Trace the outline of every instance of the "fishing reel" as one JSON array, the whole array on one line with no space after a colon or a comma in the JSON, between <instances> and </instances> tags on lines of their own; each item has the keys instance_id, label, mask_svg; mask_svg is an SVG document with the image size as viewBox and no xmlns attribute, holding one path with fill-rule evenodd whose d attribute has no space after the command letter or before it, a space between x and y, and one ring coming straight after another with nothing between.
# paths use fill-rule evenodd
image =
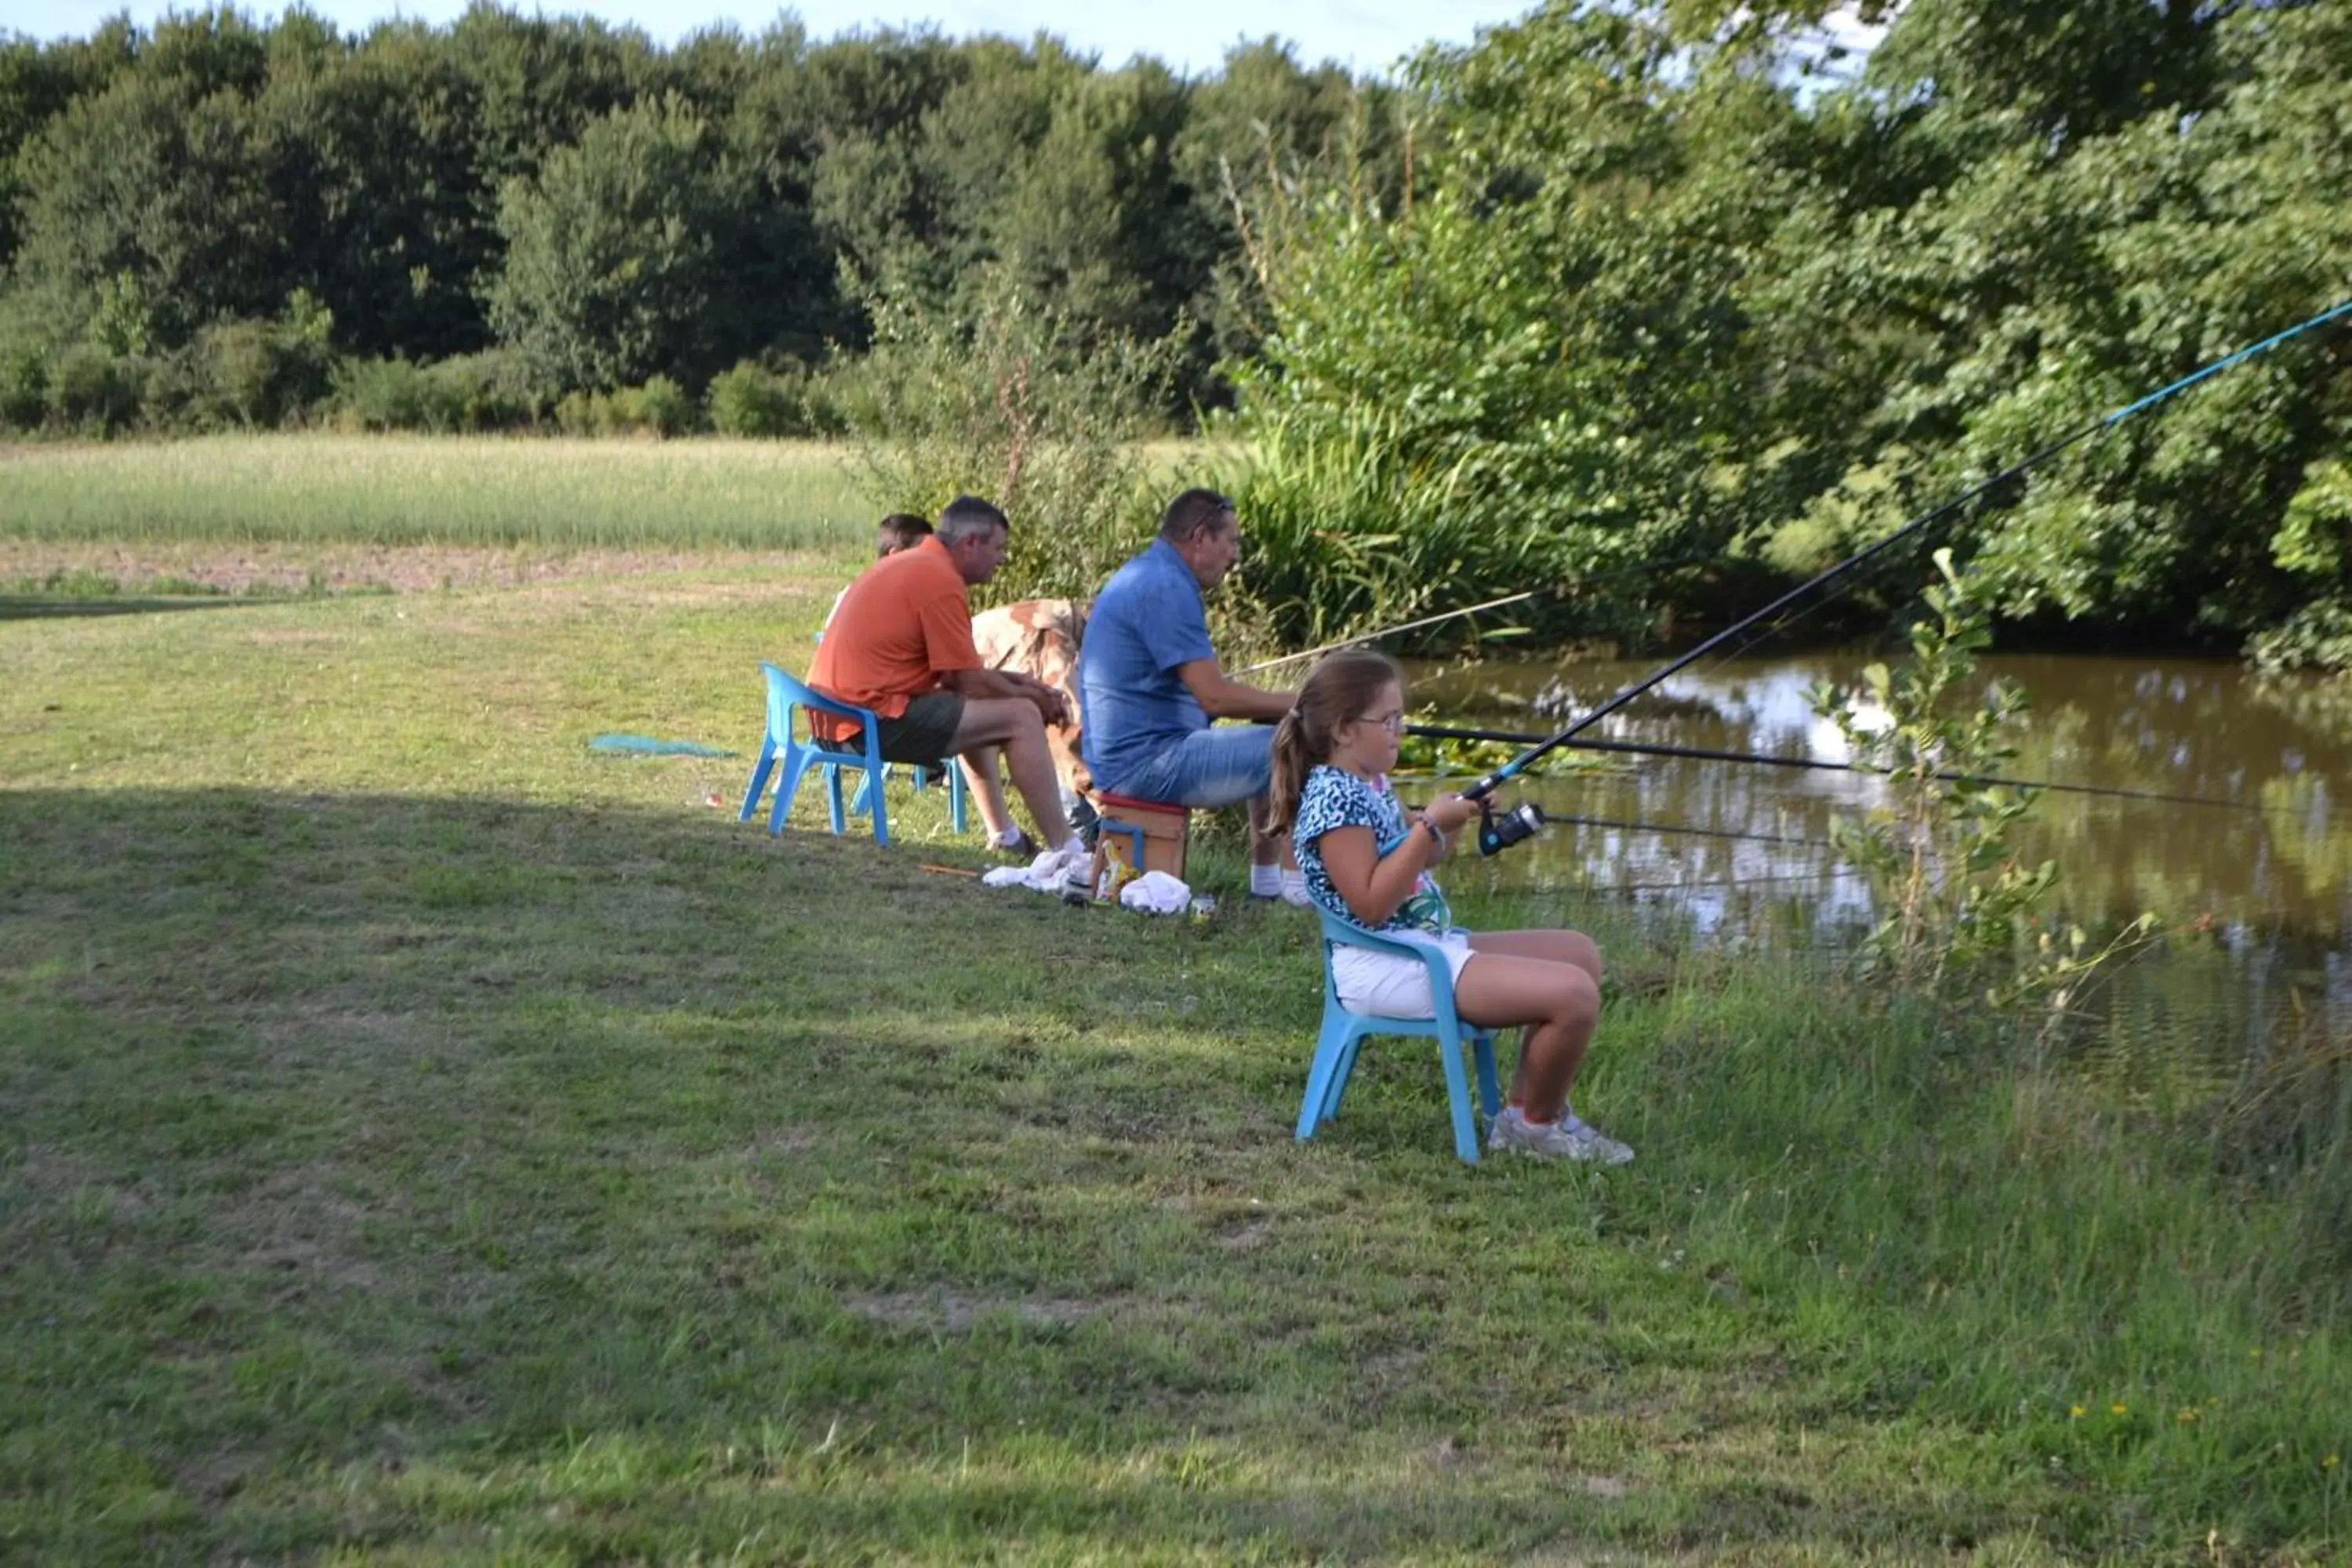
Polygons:
<instances>
[{"instance_id":1,"label":"fishing reel","mask_svg":"<svg viewBox=\"0 0 2352 1568\"><path fill-rule=\"evenodd\" d=\"M1546 825L1546 816L1533 802L1523 802L1506 810L1496 810L1489 800L1482 796L1479 800L1481 817L1478 834L1478 845L1481 855L1490 857L1537 836Z\"/></svg>"}]
</instances>

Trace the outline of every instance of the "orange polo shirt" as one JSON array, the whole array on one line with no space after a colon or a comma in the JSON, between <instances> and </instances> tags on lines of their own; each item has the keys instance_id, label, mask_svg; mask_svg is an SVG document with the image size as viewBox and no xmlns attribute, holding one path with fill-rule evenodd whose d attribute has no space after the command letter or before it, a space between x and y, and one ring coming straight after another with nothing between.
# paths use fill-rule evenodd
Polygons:
<instances>
[{"instance_id":1,"label":"orange polo shirt","mask_svg":"<svg viewBox=\"0 0 2352 1568\"><path fill-rule=\"evenodd\" d=\"M950 552L936 538L927 538L914 547L877 560L856 578L843 595L819 645L808 683L826 694L888 718L903 716L912 697L940 688L943 673L983 668L973 640L966 584ZM856 739L856 724L816 714L819 733L835 742Z\"/></svg>"}]
</instances>

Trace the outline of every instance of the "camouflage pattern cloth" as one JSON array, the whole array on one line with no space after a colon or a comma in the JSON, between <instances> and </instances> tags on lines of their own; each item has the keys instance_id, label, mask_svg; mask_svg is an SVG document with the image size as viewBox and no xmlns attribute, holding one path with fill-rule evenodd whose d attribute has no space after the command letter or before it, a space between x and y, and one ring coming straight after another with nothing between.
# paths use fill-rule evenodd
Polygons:
<instances>
[{"instance_id":1,"label":"camouflage pattern cloth","mask_svg":"<svg viewBox=\"0 0 2352 1568\"><path fill-rule=\"evenodd\" d=\"M1064 599L1039 599L1017 602L983 612L972 618L973 641L986 668L1022 673L1055 688L1064 695L1072 721L1066 725L1046 727L1048 744L1064 787L1081 796L1088 792L1092 782L1078 753L1078 697L1076 682L1079 648L1088 608L1084 603Z\"/></svg>"}]
</instances>

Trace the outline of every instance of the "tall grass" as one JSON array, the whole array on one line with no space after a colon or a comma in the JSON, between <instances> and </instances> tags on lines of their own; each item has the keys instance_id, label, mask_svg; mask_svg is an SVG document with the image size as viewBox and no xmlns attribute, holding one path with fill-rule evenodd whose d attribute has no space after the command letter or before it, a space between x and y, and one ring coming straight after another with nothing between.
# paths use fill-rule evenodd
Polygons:
<instances>
[{"instance_id":1,"label":"tall grass","mask_svg":"<svg viewBox=\"0 0 2352 1568\"><path fill-rule=\"evenodd\" d=\"M2231 1541L2319 1538L2341 1526L2352 1447L2343 1181L2342 1047L2315 1042L2294 1053L2309 1140L2291 1149L2264 1140L2247 1108L2270 1101L2271 1081L2161 1112L1927 1008L1874 1008L1840 984L1807 996L1770 966L1741 963L1675 994L1613 1092L1648 1110L1615 1130L1649 1151L1675 1143L1676 1193L1649 1192L1619 1223L1651 1232L1662 1273L1706 1282L1711 1294L1773 1302L1792 1353L1842 1368L1822 1413L1952 1420L1980 1432L2020 1474L2039 1470L2056 1485L2044 1522L2052 1537L2125 1561L2168 1560L2194 1537L2193 1520L2221 1521L2219 1562ZM2340 1064L2326 1085L2302 1081L2315 1058Z\"/></svg>"},{"instance_id":2,"label":"tall grass","mask_svg":"<svg viewBox=\"0 0 2352 1568\"><path fill-rule=\"evenodd\" d=\"M778 549L837 546L871 521L873 508L836 448L821 443L710 440L653 442L383 436L258 435L153 444L0 447L0 534L39 541L226 541L618 548L663 546Z\"/></svg>"},{"instance_id":3,"label":"tall grass","mask_svg":"<svg viewBox=\"0 0 2352 1568\"><path fill-rule=\"evenodd\" d=\"M1464 481L1473 458L1415 460L1401 457L1403 422L1387 410L1355 409L1331 420L1277 408L1259 411L1249 422L1247 446L1227 446L1222 456L1223 487L1236 500L1248 544L1237 582L1277 641L1302 647L1524 591L1554 587L1576 574L1563 541L1527 520L1500 516ZM1514 633L1531 622L1562 627L1566 606L1549 595L1537 601L1424 633L1413 649L1454 647L1471 632Z\"/></svg>"}]
</instances>

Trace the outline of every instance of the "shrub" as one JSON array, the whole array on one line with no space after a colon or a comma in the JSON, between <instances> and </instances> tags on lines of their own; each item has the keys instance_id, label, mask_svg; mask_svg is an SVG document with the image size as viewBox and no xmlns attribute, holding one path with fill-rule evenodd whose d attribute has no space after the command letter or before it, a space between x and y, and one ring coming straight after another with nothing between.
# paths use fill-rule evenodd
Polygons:
<instances>
[{"instance_id":1,"label":"shrub","mask_svg":"<svg viewBox=\"0 0 2352 1568\"><path fill-rule=\"evenodd\" d=\"M132 426L139 415L150 364L140 357L112 355L101 347L85 343L69 348L58 358L47 389L49 417L63 428L109 434Z\"/></svg>"},{"instance_id":2,"label":"shrub","mask_svg":"<svg viewBox=\"0 0 2352 1568\"><path fill-rule=\"evenodd\" d=\"M29 431L38 428L47 412L46 396L49 381L48 355L39 346L21 343L0 349L0 426Z\"/></svg>"},{"instance_id":3,"label":"shrub","mask_svg":"<svg viewBox=\"0 0 2352 1568\"><path fill-rule=\"evenodd\" d=\"M803 412L808 435L843 437L876 428L885 417L884 404L867 355L841 353L808 377L803 390Z\"/></svg>"},{"instance_id":4,"label":"shrub","mask_svg":"<svg viewBox=\"0 0 2352 1568\"><path fill-rule=\"evenodd\" d=\"M270 426L280 423L289 402L290 361L272 323L246 320L210 327L199 335L198 345L214 406L206 422Z\"/></svg>"},{"instance_id":5,"label":"shrub","mask_svg":"<svg viewBox=\"0 0 2352 1568\"><path fill-rule=\"evenodd\" d=\"M655 375L635 390L619 395L630 401L635 426L663 437L673 437L686 433L695 423L696 403L678 383L665 375Z\"/></svg>"},{"instance_id":6,"label":"shrub","mask_svg":"<svg viewBox=\"0 0 2352 1568\"><path fill-rule=\"evenodd\" d=\"M782 375L749 360L712 378L706 398L709 424L719 434L741 437L777 437L803 433L806 426L800 384L804 378Z\"/></svg>"},{"instance_id":7,"label":"shrub","mask_svg":"<svg viewBox=\"0 0 2352 1568\"><path fill-rule=\"evenodd\" d=\"M350 428L369 431L435 429L431 409L433 393L423 367L403 357L386 359L345 361L336 371L334 399L340 423Z\"/></svg>"},{"instance_id":8,"label":"shrub","mask_svg":"<svg viewBox=\"0 0 2352 1568\"><path fill-rule=\"evenodd\" d=\"M141 388L141 422L148 430L162 431L209 427L232 421L220 406L208 360L199 343L192 342L150 361Z\"/></svg>"},{"instance_id":9,"label":"shrub","mask_svg":"<svg viewBox=\"0 0 2352 1568\"><path fill-rule=\"evenodd\" d=\"M568 436L589 436L602 433L601 426L605 414L604 395L583 391L573 391L563 395L554 406L554 419L559 430Z\"/></svg>"},{"instance_id":10,"label":"shrub","mask_svg":"<svg viewBox=\"0 0 2352 1568\"><path fill-rule=\"evenodd\" d=\"M1147 540L1154 500L1137 441L1150 433L1162 392L1181 357L1187 322L1154 342L1112 334L1084 335L1066 312L1035 304L1007 273L984 279L971 316L888 291L874 302L877 341L860 374L859 399L848 405L856 453L884 508L931 514L961 491L983 496L1004 509L1013 522L1011 552L988 596L996 603L1032 595L1086 596Z\"/></svg>"},{"instance_id":11,"label":"shrub","mask_svg":"<svg viewBox=\"0 0 2352 1568\"><path fill-rule=\"evenodd\" d=\"M347 429L421 431L440 434L517 428L533 423L539 407L514 357L499 350L424 364L402 358L345 362L336 369L334 401L338 423Z\"/></svg>"},{"instance_id":12,"label":"shrub","mask_svg":"<svg viewBox=\"0 0 2352 1568\"><path fill-rule=\"evenodd\" d=\"M575 391L560 399L554 412L555 422L563 434L578 436L614 436L648 433L663 437L681 435L692 427L697 403L679 384L665 376L655 376L642 386L620 388L607 394Z\"/></svg>"},{"instance_id":13,"label":"shrub","mask_svg":"<svg viewBox=\"0 0 2352 1568\"><path fill-rule=\"evenodd\" d=\"M539 399L532 390L520 358L509 351L493 350L444 360L425 368L426 398L431 416L446 422L436 428L467 431L515 429L533 423L539 412Z\"/></svg>"}]
</instances>

